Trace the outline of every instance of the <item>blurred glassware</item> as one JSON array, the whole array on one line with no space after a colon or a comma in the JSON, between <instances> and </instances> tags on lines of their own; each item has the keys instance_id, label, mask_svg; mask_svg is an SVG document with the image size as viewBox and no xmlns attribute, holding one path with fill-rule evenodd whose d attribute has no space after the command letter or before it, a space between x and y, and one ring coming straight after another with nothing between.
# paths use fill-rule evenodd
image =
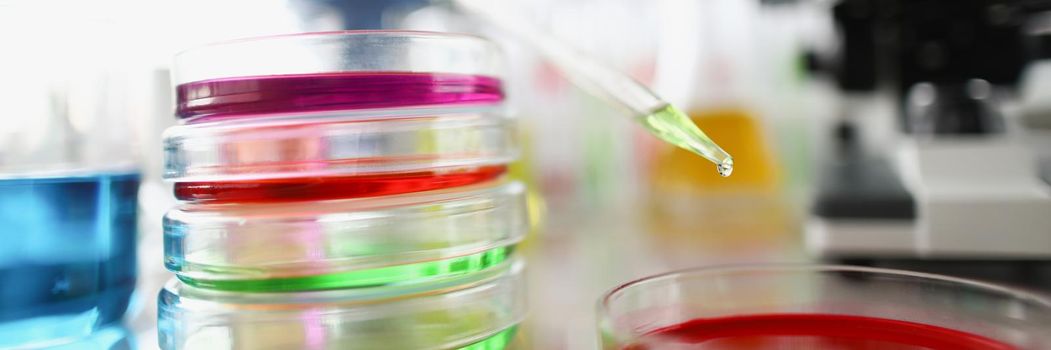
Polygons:
<instances>
[{"instance_id":1,"label":"blurred glassware","mask_svg":"<svg viewBox=\"0 0 1051 350\"><path fill-rule=\"evenodd\" d=\"M0 315L0 346L17 346L38 343L52 343L87 336L99 327L120 321L127 310L136 282L137 193L139 177L134 171L78 170L44 174L26 173L0 175L0 230L5 242L0 248Z\"/></svg>"},{"instance_id":2,"label":"blurred glassware","mask_svg":"<svg viewBox=\"0 0 1051 350\"><path fill-rule=\"evenodd\" d=\"M117 324L99 329L89 336L76 340L72 342L48 347L48 350L132 350L140 348L136 344L137 338L129 328L121 324Z\"/></svg>"},{"instance_id":3,"label":"blurred glassware","mask_svg":"<svg viewBox=\"0 0 1051 350\"><path fill-rule=\"evenodd\" d=\"M136 169L135 124L135 79L122 66L119 26L97 19L89 12L74 17L41 4L17 3L0 11L0 45L6 49L0 64L0 99L5 109L0 115L0 237L6 242L0 246L0 337L0 347L57 346L92 336L95 331L116 325L128 311L136 284L137 218L139 173Z\"/></svg>"},{"instance_id":4,"label":"blurred glassware","mask_svg":"<svg viewBox=\"0 0 1051 350\"><path fill-rule=\"evenodd\" d=\"M788 245L798 227L783 181L783 168L775 147L776 137L765 129L771 120L785 119L784 110L766 114L763 106L771 99L766 83L778 80L778 75L764 75L775 64L760 45L766 40L757 21L760 16L758 3L716 0L701 2L669 1L659 8L670 19L665 25L656 86L679 98L694 122L722 145L735 159L735 170L732 176L723 178L709 174L707 164L695 161L689 154L669 147L656 147L649 152L647 222L657 244L666 248L668 260L695 260L699 251L735 260L761 252L779 251Z\"/></svg>"},{"instance_id":5,"label":"blurred glassware","mask_svg":"<svg viewBox=\"0 0 1051 350\"><path fill-rule=\"evenodd\" d=\"M159 307L160 342L163 349L254 349L262 347L279 348L426 349L507 349L516 331L516 326L525 317L526 305L521 262L504 261L499 267L452 278L411 285L396 285L300 292L242 293L194 288L173 279L160 294Z\"/></svg>"},{"instance_id":6,"label":"blurred glassware","mask_svg":"<svg viewBox=\"0 0 1051 350\"><path fill-rule=\"evenodd\" d=\"M753 346L784 349L845 348L912 349L1051 349L1051 335L1045 331L1051 326L1051 300L1026 292L983 283L949 277L895 270L842 266L798 265L757 265L704 268L667 273L630 282L607 293L599 302L599 318L603 344L606 349L672 349L697 348L734 349Z\"/></svg>"}]
</instances>

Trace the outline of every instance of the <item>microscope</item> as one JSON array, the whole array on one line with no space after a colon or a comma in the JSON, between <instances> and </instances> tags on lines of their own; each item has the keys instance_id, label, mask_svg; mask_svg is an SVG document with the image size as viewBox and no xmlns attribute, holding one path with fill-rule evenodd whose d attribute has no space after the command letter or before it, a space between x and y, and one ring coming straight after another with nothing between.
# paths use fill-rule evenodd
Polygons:
<instances>
[{"instance_id":1,"label":"microscope","mask_svg":"<svg viewBox=\"0 0 1051 350\"><path fill-rule=\"evenodd\" d=\"M1030 126L1021 119L1016 97L1028 65L1049 56L1048 31L1037 30L1051 7L1050 1L1000 0L841 0L828 7L837 31L837 51L829 56L807 55L812 69L832 75L844 102L839 123L833 126L831 152L821 166L820 181L805 232L807 250L826 261L943 273L1051 290L1051 159L1041 159L1041 147L1029 144ZM865 118L892 118L892 137L876 146L865 142L871 133ZM854 102L876 95L886 96L883 101L892 104L883 115L862 115L873 108L855 108Z\"/></svg>"}]
</instances>

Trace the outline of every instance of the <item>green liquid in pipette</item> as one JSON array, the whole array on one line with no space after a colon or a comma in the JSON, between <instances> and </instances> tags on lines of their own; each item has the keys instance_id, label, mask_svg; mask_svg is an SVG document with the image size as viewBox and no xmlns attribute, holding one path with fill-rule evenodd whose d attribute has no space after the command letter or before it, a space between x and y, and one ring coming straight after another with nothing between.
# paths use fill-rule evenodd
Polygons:
<instances>
[{"instance_id":1,"label":"green liquid in pipette","mask_svg":"<svg viewBox=\"0 0 1051 350\"><path fill-rule=\"evenodd\" d=\"M717 165L718 173L724 177L729 176L733 170L732 157L720 148L706 135L683 113L663 100L643 85L626 75L604 66L598 61L577 52L571 47L561 43L555 38L521 20L519 16L492 1L478 0L454 0L456 4L521 38L536 48L550 62L554 64L574 84L599 96L605 97L624 107L636 115L643 114L639 119L653 134L665 141L704 157Z\"/></svg>"},{"instance_id":2,"label":"green liquid in pipette","mask_svg":"<svg viewBox=\"0 0 1051 350\"><path fill-rule=\"evenodd\" d=\"M711 140L705 133L698 128L686 114L669 104L651 113L640 118L641 123L654 135L669 143L697 154L715 163L719 174L725 178L733 172L733 161L731 157Z\"/></svg>"}]
</instances>

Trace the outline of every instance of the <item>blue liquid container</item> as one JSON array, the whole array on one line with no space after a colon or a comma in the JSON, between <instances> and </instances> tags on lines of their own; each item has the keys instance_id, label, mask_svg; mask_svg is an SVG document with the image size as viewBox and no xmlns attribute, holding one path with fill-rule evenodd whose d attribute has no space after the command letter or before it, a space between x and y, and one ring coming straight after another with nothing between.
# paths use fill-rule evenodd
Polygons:
<instances>
[{"instance_id":1,"label":"blue liquid container","mask_svg":"<svg viewBox=\"0 0 1051 350\"><path fill-rule=\"evenodd\" d=\"M49 346L62 344L89 336L96 331L119 323L127 310L136 282L137 193L140 177L136 172L107 172L23 177L0 175L0 348L16 346Z\"/></svg>"}]
</instances>

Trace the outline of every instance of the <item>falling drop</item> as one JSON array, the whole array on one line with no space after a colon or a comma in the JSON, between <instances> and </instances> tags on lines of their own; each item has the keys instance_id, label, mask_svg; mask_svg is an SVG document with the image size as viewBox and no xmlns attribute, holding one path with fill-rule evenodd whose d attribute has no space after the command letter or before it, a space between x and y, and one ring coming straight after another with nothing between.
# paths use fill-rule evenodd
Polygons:
<instances>
[{"instance_id":1,"label":"falling drop","mask_svg":"<svg viewBox=\"0 0 1051 350\"><path fill-rule=\"evenodd\" d=\"M731 175L733 171L733 162L732 158L728 158L724 160L724 161L717 165L717 170L719 174L723 177L727 177Z\"/></svg>"}]
</instances>

